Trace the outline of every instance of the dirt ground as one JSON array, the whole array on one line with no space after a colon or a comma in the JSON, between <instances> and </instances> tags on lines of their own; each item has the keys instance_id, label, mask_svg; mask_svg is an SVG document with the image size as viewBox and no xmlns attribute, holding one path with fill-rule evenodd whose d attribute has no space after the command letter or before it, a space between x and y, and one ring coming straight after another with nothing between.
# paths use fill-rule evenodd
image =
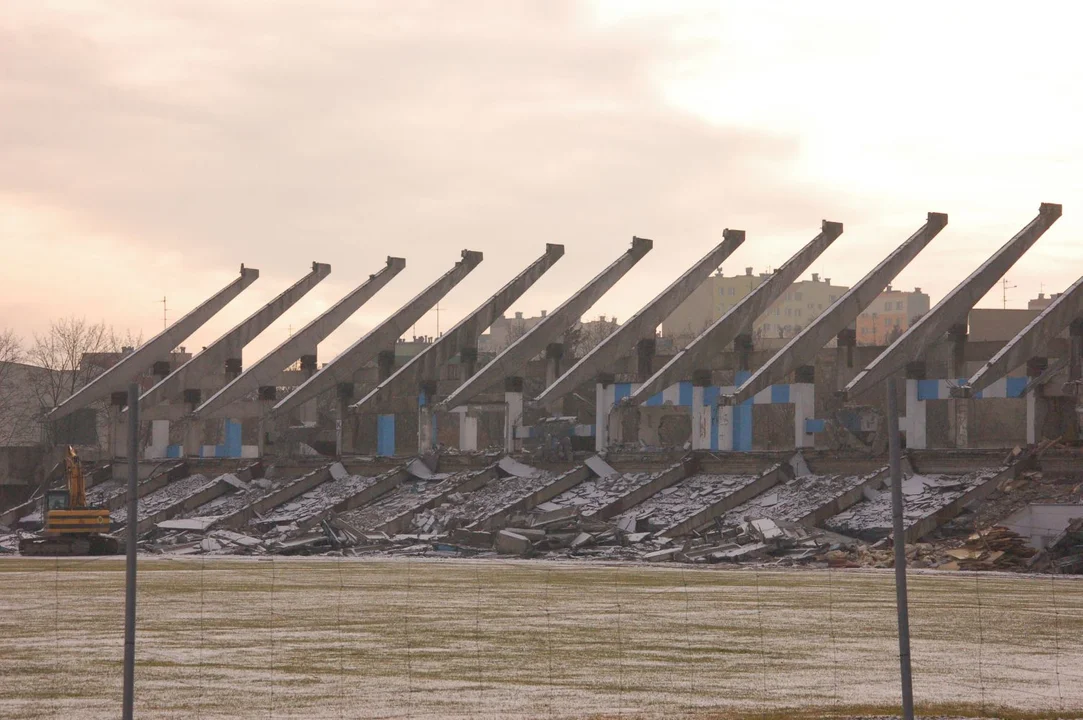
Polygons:
<instances>
[{"instance_id":1,"label":"dirt ground","mask_svg":"<svg viewBox=\"0 0 1083 720\"><path fill-rule=\"evenodd\" d=\"M518 561L197 558L140 560L136 714L142 718L721 718L731 712L752 717L798 716L797 707L828 716L889 714L899 695L893 575L876 571L785 571ZM977 714L1000 717L1002 707L1052 717L1083 717L1083 581L1063 577L929 572L910 575L915 693L920 713L944 713L963 706ZM38 559L6 558L0 569L0 718L118 718L123 648L123 562L120 558Z\"/></svg>"}]
</instances>

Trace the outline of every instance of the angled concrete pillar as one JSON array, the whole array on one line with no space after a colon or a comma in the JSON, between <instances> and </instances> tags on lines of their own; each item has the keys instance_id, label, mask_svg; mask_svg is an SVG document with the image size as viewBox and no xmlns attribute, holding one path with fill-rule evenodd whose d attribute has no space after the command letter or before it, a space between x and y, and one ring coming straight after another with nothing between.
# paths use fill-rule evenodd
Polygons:
<instances>
[{"instance_id":1,"label":"angled concrete pillar","mask_svg":"<svg viewBox=\"0 0 1083 720\"><path fill-rule=\"evenodd\" d=\"M170 353L258 278L259 270L242 266L239 277L216 294L118 362L57 406L48 414L48 420L55 421L98 400L108 398L112 393L125 391L129 383L151 368L154 375L163 377L169 374Z\"/></svg>"},{"instance_id":2,"label":"angled concrete pillar","mask_svg":"<svg viewBox=\"0 0 1083 720\"><path fill-rule=\"evenodd\" d=\"M272 409L272 413L279 415L344 383L354 384L356 375L364 365L384 350L393 348L398 338L473 270L483 259L482 253L463 249L459 261L447 272L385 320L321 368L308 380L294 389Z\"/></svg>"},{"instance_id":3,"label":"angled concrete pillar","mask_svg":"<svg viewBox=\"0 0 1083 720\"><path fill-rule=\"evenodd\" d=\"M634 237L630 248L598 275L499 354L491 362L462 384L441 403L445 408L468 404L474 397L491 389L504 379L518 376L531 358L543 352L549 343L554 342L579 320L586 311L652 249L653 243L650 239Z\"/></svg>"},{"instance_id":4,"label":"angled concrete pillar","mask_svg":"<svg viewBox=\"0 0 1083 720\"><path fill-rule=\"evenodd\" d=\"M954 329L953 363L961 364L960 346L965 346L965 330L959 330L965 325L969 311L1027 251L1061 215L1061 205L1042 203L1038 216L999 249L960 284L955 287L927 313L920 318L847 385L846 392L849 398L854 398L871 389L908 362L920 359L932 344Z\"/></svg>"},{"instance_id":5,"label":"angled concrete pillar","mask_svg":"<svg viewBox=\"0 0 1083 720\"><path fill-rule=\"evenodd\" d=\"M821 232L763 282L659 369L632 394L629 402L639 405L671 385L688 379L695 370L710 366L711 360L741 334L750 332L755 319L764 313L842 232L842 223L823 221Z\"/></svg>"},{"instance_id":6,"label":"angled concrete pillar","mask_svg":"<svg viewBox=\"0 0 1083 720\"><path fill-rule=\"evenodd\" d=\"M856 320L858 316L947 224L947 216L939 213L929 213L925 224L800 332L735 390L734 394L722 397L725 403L739 405L774 384L783 381L798 367L812 362L818 351Z\"/></svg>"},{"instance_id":7,"label":"angled concrete pillar","mask_svg":"<svg viewBox=\"0 0 1083 720\"><path fill-rule=\"evenodd\" d=\"M537 397L535 403L549 407L555 406L557 401L575 391L578 387L594 378L600 373L609 371L616 360L630 354L638 347L638 381L645 381L651 374L644 361L653 359L653 346L650 350L650 357L644 356L647 346L640 343L653 341L658 326L716 269L745 241L745 231L726 229L723 233L723 241L719 244L616 330L598 344L557 380L547 384L547 389Z\"/></svg>"},{"instance_id":8,"label":"angled concrete pillar","mask_svg":"<svg viewBox=\"0 0 1083 720\"><path fill-rule=\"evenodd\" d=\"M200 378L213 373L224 367L227 383L241 374L241 353L243 348L331 273L331 265L314 262L309 273L257 311L195 355L142 395L140 399L140 407L149 407L159 402L188 394L189 400L201 392Z\"/></svg>"},{"instance_id":9,"label":"angled concrete pillar","mask_svg":"<svg viewBox=\"0 0 1083 720\"><path fill-rule=\"evenodd\" d=\"M370 404L384 402L397 395L415 392L424 381L438 379L440 368L459 354L463 380L473 377L477 369L477 345L479 337L495 321L564 255L564 245L547 244L544 254L457 324L412 358L353 406L356 411Z\"/></svg>"}]
</instances>

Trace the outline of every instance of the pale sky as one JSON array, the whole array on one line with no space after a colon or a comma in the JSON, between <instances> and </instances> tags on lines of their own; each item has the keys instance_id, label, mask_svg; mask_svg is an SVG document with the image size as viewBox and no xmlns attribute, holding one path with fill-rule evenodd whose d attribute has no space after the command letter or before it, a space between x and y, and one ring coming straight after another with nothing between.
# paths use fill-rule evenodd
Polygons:
<instances>
[{"instance_id":1,"label":"pale sky","mask_svg":"<svg viewBox=\"0 0 1083 720\"><path fill-rule=\"evenodd\" d=\"M936 301L1035 216L1041 201L1064 203L1064 215L1010 273L1009 307L1022 307L1040 291L1061 291L1083 273L1083 253L1076 242L1083 223L1083 72L1077 40L1083 9L1074 3L927 3L511 2L53 2L7 0L0 12L0 322L27 337L59 316L75 314L151 336L162 328L162 295L174 320L234 278L241 263L261 269L259 280L185 344L204 346L305 274L313 260L332 264L333 274L245 350L246 365L379 269L389 254L406 256L407 268L319 349L326 361L447 270L465 248L484 251L486 260L441 303L441 328L446 329L541 254L547 241L565 243L566 256L513 307L530 315L557 305L626 249L633 234L655 239L655 249L590 311L625 319L718 242L725 227L745 229L749 238L724 270L775 268L817 232L821 219L842 221L847 230L811 269L850 285L923 223L927 210L949 213L949 226L895 282L898 287L922 286ZM418 335L436 332L435 312L417 325ZM980 304L1000 307L1000 286Z\"/></svg>"}]
</instances>

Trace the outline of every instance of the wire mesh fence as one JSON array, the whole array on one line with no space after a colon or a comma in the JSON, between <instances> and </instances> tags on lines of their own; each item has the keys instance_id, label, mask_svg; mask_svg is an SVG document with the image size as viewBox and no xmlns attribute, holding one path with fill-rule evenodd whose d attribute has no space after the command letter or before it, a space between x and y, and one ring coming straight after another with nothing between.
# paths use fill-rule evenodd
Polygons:
<instances>
[{"instance_id":1,"label":"wire mesh fence","mask_svg":"<svg viewBox=\"0 0 1083 720\"><path fill-rule=\"evenodd\" d=\"M889 571L730 569L541 561L198 557L140 559L135 714L147 718L589 718L755 717L806 710L840 714L898 708L899 683L893 578ZM1008 709L1068 716L1083 710L1083 582L1071 577L918 571L910 579L910 608L916 701L919 714L964 708L992 715ZM0 563L0 718L114 718L120 714L124 567L119 558L40 559Z\"/></svg>"}]
</instances>

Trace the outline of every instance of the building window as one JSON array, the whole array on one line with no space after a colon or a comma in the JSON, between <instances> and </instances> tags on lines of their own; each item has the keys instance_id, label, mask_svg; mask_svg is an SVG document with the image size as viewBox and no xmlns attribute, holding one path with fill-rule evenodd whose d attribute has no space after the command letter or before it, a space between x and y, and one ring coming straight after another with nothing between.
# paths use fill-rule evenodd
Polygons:
<instances>
[{"instance_id":1,"label":"building window","mask_svg":"<svg viewBox=\"0 0 1083 720\"><path fill-rule=\"evenodd\" d=\"M885 308L884 306L885 311L891 311L892 309L892 303L890 302L885 302Z\"/></svg>"},{"instance_id":2,"label":"building window","mask_svg":"<svg viewBox=\"0 0 1083 720\"><path fill-rule=\"evenodd\" d=\"M837 298L837 296L835 295L830 295L829 298L830 302L835 302Z\"/></svg>"},{"instance_id":3,"label":"building window","mask_svg":"<svg viewBox=\"0 0 1083 720\"><path fill-rule=\"evenodd\" d=\"M781 315L781 308L776 307L775 310L774 314L777 316Z\"/></svg>"},{"instance_id":4,"label":"building window","mask_svg":"<svg viewBox=\"0 0 1083 720\"><path fill-rule=\"evenodd\" d=\"M896 310L903 310L904 306L904 302L900 301L896 303Z\"/></svg>"},{"instance_id":5,"label":"building window","mask_svg":"<svg viewBox=\"0 0 1083 720\"><path fill-rule=\"evenodd\" d=\"M786 316L788 317L792 315L792 311L790 308L786 308Z\"/></svg>"},{"instance_id":6,"label":"building window","mask_svg":"<svg viewBox=\"0 0 1083 720\"><path fill-rule=\"evenodd\" d=\"M794 295L794 299L798 301L802 301L803 294L800 292L795 292Z\"/></svg>"},{"instance_id":7,"label":"building window","mask_svg":"<svg viewBox=\"0 0 1083 720\"><path fill-rule=\"evenodd\" d=\"M800 317L802 316L802 312L800 309L796 309L798 310L795 310L795 315L796 317Z\"/></svg>"}]
</instances>

